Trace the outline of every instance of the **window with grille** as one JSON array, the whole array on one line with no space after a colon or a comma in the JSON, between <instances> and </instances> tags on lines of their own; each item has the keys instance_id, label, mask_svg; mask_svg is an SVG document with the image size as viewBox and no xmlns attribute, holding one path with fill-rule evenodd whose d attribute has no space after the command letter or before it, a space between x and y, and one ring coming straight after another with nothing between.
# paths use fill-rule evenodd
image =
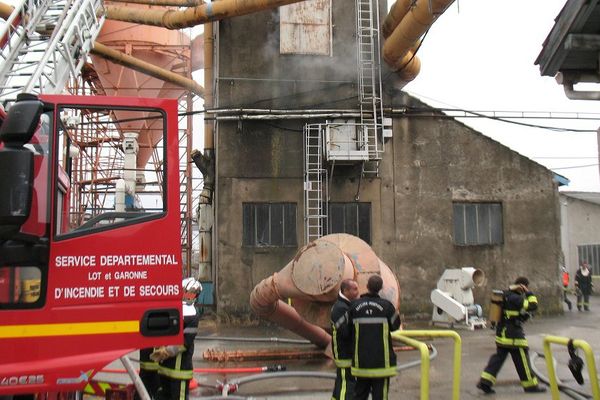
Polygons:
<instances>
[{"instance_id":1,"label":"window with grille","mask_svg":"<svg viewBox=\"0 0 600 400\"><path fill-rule=\"evenodd\" d=\"M353 202L351 203L329 203L328 224L328 229L329 233L347 233L358 237L370 244L371 242L371 203L361 203Z\"/></svg>"},{"instance_id":2,"label":"window with grille","mask_svg":"<svg viewBox=\"0 0 600 400\"><path fill-rule=\"evenodd\" d=\"M296 231L296 203L243 203L243 245L251 247L285 247L289 246L293 247L297 246Z\"/></svg>"},{"instance_id":3,"label":"window with grille","mask_svg":"<svg viewBox=\"0 0 600 400\"><path fill-rule=\"evenodd\" d=\"M593 275L600 275L600 244L593 244L589 245L584 245L578 246L578 253L579 265L581 265L583 261L587 261L591 270Z\"/></svg>"},{"instance_id":4,"label":"window with grille","mask_svg":"<svg viewBox=\"0 0 600 400\"><path fill-rule=\"evenodd\" d=\"M467 203L455 202L453 205L454 244L462 246L481 245L493 245L502 244L503 240L503 228L502 207L501 203Z\"/></svg>"}]
</instances>

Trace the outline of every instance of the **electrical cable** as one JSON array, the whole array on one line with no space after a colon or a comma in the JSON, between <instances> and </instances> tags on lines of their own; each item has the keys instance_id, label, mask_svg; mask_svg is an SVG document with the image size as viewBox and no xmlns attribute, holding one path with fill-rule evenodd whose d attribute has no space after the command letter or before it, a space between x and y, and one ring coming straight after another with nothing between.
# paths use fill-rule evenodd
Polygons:
<instances>
[{"instance_id":1,"label":"electrical cable","mask_svg":"<svg viewBox=\"0 0 600 400\"><path fill-rule=\"evenodd\" d=\"M560 382L557 376L558 389L562 392L568 396L576 400L586 400L592 398L592 396L584 392L570 387ZM541 381L550 387L549 378L545 376L537 369L535 365L535 361L539 358L545 358L545 355L533 351L531 358L531 368L534 373L538 378ZM556 366L556 361L553 357L552 363Z\"/></svg>"}]
</instances>

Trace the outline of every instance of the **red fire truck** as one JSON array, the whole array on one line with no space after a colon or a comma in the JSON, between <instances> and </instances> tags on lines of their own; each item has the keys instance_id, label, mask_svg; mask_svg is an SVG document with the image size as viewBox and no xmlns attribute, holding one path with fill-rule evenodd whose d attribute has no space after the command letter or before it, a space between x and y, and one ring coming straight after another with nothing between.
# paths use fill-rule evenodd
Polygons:
<instances>
[{"instance_id":1,"label":"red fire truck","mask_svg":"<svg viewBox=\"0 0 600 400\"><path fill-rule=\"evenodd\" d=\"M133 98L21 95L6 114L1 113L0 140L0 396L33 393L52 393L80 391L96 373L109 363L136 349L182 342L181 289L181 265L177 104L175 100ZM161 160L148 169L147 152ZM84 156L93 168L86 170L81 167ZM101 152L112 152L110 158Z\"/></svg>"}]
</instances>

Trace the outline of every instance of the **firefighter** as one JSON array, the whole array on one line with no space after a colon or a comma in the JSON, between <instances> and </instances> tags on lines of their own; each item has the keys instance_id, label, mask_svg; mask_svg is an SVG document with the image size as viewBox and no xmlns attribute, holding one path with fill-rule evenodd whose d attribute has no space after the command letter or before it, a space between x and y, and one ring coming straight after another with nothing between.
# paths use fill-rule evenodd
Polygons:
<instances>
[{"instance_id":1,"label":"firefighter","mask_svg":"<svg viewBox=\"0 0 600 400\"><path fill-rule=\"evenodd\" d=\"M510 354L520 379L524 391L528 393L535 393L546 392L545 388L539 386L537 378L531 370L531 364L528 353L528 343L524 333L523 324L530 318L530 313L537 309L538 304L536 296L529 290L529 280L525 277L518 277L504 294L502 304L502 317L496 328L496 353L490 357L487 365L481 375L477 387L486 394L495 393L492 387L496 381L496 377L508 355Z\"/></svg>"},{"instance_id":2,"label":"firefighter","mask_svg":"<svg viewBox=\"0 0 600 400\"><path fill-rule=\"evenodd\" d=\"M139 376L143 383L151 399L156 399L157 393L160 386L160 380L158 374L158 363L149 358L155 349L151 347L149 348L140 349L140 369ZM137 391L134 396L134 400L140 400L140 397Z\"/></svg>"},{"instance_id":3,"label":"firefighter","mask_svg":"<svg viewBox=\"0 0 600 400\"><path fill-rule=\"evenodd\" d=\"M198 321L198 314L195 305L198 295L202 290L202 285L195 278L185 278L182 283L183 292L184 344L180 345L163 346L157 349L152 353L151 358L155 361L159 363L158 372L160 379L160 386L157 397L160 400L188 400L189 392L189 384L193 377L193 367L192 358L194 351L194 341L197 333Z\"/></svg>"},{"instance_id":4,"label":"firefighter","mask_svg":"<svg viewBox=\"0 0 600 400\"><path fill-rule=\"evenodd\" d=\"M583 308L585 311L589 311L589 297L592 292L593 283L592 282L592 275L588 265L587 261L583 261L575 276L575 284L577 296L577 307L579 312Z\"/></svg>"},{"instance_id":5,"label":"firefighter","mask_svg":"<svg viewBox=\"0 0 600 400\"><path fill-rule=\"evenodd\" d=\"M357 282L351 279L344 279L341 284L337 300L334 304L331 311L332 341L332 348L334 360L336 367L336 378L332 396L332 400L348 400L352 399L354 388L354 378L351 374L352 348L352 339L347 325L348 311L350 307L351 301L357 298L359 294L359 290Z\"/></svg>"},{"instance_id":6,"label":"firefighter","mask_svg":"<svg viewBox=\"0 0 600 400\"><path fill-rule=\"evenodd\" d=\"M387 400L389 385L389 378L396 375L396 356L393 350L392 341L390 333L400 327L400 318L393 304L389 301L380 297L379 293L383 286L383 279L378 275L372 275L369 279L367 285L368 292L352 303L348 312L349 318L348 323L352 333L354 352L352 360L351 373L356 379L354 394L354 400L366 400L371 392L373 400Z\"/></svg>"}]
</instances>

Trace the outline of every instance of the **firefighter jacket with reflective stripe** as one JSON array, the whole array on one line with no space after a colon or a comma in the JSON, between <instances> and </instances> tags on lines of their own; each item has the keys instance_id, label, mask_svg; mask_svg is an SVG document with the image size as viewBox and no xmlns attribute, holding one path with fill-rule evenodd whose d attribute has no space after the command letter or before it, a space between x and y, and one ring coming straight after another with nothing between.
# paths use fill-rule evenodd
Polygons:
<instances>
[{"instance_id":1,"label":"firefighter jacket with reflective stripe","mask_svg":"<svg viewBox=\"0 0 600 400\"><path fill-rule=\"evenodd\" d=\"M393 350L390 332L398 329L400 325L400 320L393 304L375 294L367 293L359 299L352 302L349 311L349 326L352 332L353 342L352 375L359 377L372 378L380 378L394 376L396 372L396 356Z\"/></svg>"},{"instance_id":2,"label":"firefighter jacket with reflective stripe","mask_svg":"<svg viewBox=\"0 0 600 400\"><path fill-rule=\"evenodd\" d=\"M184 342L183 346L179 346L179 350L178 354L163 361L159 364L158 373L161 375L180 380L191 380L193 377L193 367L192 358L194 351L194 341L197 333L198 321L198 316L184 316Z\"/></svg>"},{"instance_id":3,"label":"firefighter jacket with reflective stripe","mask_svg":"<svg viewBox=\"0 0 600 400\"><path fill-rule=\"evenodd\" d=\"M352 337L349 329L348 328L348 311L350 307L350 301L338 294L338 298L331 311L332 341L332 348L335 365L339 368L347 368L351 366L352 350Z\"/></svg>"},{"instance_id":4,"label":"firefighter jacket with reflective stripe","mask_svg":"<svg viewBox=\"0 0 600 400\"><path fill-rule=\"evenodd\" d=\"M524 322L528 320L531 312L536 311L538 304L536 296L531 292L523 293L517 290L509 290L504 292L502 317L496 329L496 345L504 347L528 347L528 344L523 327Z\"/></svg>"}]
</instances>

